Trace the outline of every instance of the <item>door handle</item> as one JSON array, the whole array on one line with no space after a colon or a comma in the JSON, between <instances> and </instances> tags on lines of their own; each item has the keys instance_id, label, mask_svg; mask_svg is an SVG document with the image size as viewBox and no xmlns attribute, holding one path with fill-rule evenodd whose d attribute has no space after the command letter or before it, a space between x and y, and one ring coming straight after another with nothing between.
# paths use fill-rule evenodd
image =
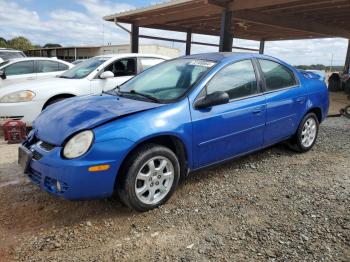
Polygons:
<instances>
[{"instance_id":1,"label":"door handle","mask_svg":"<svg viewBox=\"0 0 350 262\"><path fill-rule=\"evenodd\" d=\"M307 99L304 97L299 97L295 99L295 103L296 102L301 104L305 102L304 101Z\"/></svg>"},{"instance_id":2,"label":"door handle","mask_svg":"<svg viewBox=\"0 0 350 262\"><path fill-rule=\"evenodd\" d=\"M255 114L258 114L262 112L265 108L265 106L258 106L260 107L256 107L253 109L253 113Z\"/></svg>"},{"instance_id":3,"label":"door handle","mask_svg":"<svg viewBox=\"0 0 350 262\"><path fill-rule=\"evenodd\" d=\"M28 77L27 80L35 80L35 78L33 77Z\"/></svg>"}]
</instances>

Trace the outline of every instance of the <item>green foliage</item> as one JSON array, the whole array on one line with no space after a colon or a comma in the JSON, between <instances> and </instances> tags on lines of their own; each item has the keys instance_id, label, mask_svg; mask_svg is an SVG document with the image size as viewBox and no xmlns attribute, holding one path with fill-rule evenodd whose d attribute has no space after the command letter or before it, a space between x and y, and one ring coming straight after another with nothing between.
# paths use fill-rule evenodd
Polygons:
<instances>
[{"instance_id":1,"label":"green foliage","mask_svg":"<svg viewBox=\"0 0 350 262\"><path fill-rule=\"evenodd\" d=\"M7 40L2 37L0 37L0 47L7 48L12 48L18 50L25 51L30 49L34 47L33 46L31 42L26 38L21 36L17 37Z\"/></svg>"},{"instance_id":2,"label":"green foliage","mask_svg":"<svg viewBox=\"0 0 350 262\"><path fill-rule=\"evenodd\" d=\"M32 44L27 38L20 36L21 37L16 37L8 41L8 47L18 50L25 51L31 49L32 49L33 45Z\"/></svg>"},{"instance_id":3,"label":"green foliage","mask_svg":"<svg viewBox=\"0 0 350 262\"><path fill-rule=\"evenodd\" d=\"M0 47L7 48L5 47L9 47L8 46L7 40L1 37L0 38Z\"/></svg>"},{"instance_id":4,"label":"green foliage","mask_svg":"<svg viewBox=\"0 0 350 262\"><path fill-rule=\"evenodd\" d=\"M339 71L343 70L343 66L332 66L332 69L330 66L326 66L322 64L313 64L311 65L302 65L294 66L298 69L305 70L313 70L330 71Z\"/></svg>"}]
</instances>

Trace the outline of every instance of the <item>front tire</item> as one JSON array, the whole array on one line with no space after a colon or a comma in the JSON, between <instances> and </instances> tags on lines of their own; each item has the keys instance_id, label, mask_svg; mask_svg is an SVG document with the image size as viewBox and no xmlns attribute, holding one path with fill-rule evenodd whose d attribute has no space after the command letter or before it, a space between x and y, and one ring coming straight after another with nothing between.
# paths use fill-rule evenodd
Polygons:
<instances>
[{"instance_id":1,"label":"front tire","mask_svg":"<svg viewBox=\"0 0 350 262\"><path fill-rule=\"evenodd\" d=\"M319 130L319 122L317 117L314 113L310 113L306 115L305 116L299 126L296 134L291 144L291 148L296 151L302 153L306 152L312 149L312 148L316 142Z\"/></svg>"},{"instance_id":2,"label":"front tire","mask_svg":"<svg viewBox=\"0 0 350 262\"><path fill-rule=\"evenodd\" d=\"M166 202L171 196L177 187L180 176L180 165L177 156L171 150L166 147L154 144L149 144L141 147L128 159L122 170L121 177L117 184L117 190L119 197L125 205L137 211L144 212L155 208Z\"/></svg>"}]
</instances>

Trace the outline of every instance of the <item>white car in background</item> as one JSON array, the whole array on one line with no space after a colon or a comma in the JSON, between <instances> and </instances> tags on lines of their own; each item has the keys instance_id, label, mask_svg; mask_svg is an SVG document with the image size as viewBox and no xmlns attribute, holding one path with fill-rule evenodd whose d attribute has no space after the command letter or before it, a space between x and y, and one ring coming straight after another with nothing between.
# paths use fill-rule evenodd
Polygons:
<instances>
[{"instance_id":1,"label":"white car in background","mask_svg":"<svg viewBox=\"0 0 350 262\"><path fill-rule=\"evenodd\" d=\"M56 76L65 71L73 67L74 65L65 61L56 59L39 57L41 58L28 57L24 58L11 59L7 61L0 63L0 87L8 86L9 85L27 81L32 80L42 79L49 78Z\"/></svg>"},{"instance_id":2,"label":"white car in background","mask_svg":"<svg viewBox=\"0 0 350 262\"><path fill-rule=\"evenodd\" d=\"M169 58L157 55L135 54L119 54L117 55L104 55L91 58L77 65L69 70L54 78L34 81L11 85L0 88L0 123L9 119L20 120L31 126L33 121L40 113L44 109L48 106L59 101L70 97L91 94L100 94L104 91L108 91L123 83L142 71L152 66L162 62Z\"/></svg>"},{"instance_id":3,"label":"white car in background","mask_svg":"<svg viewBox=\"0 0 350 262\"><path fill-rule=\"evenodd\" d=\"M21 58L26 57L26 55L21 51L9 48L0 48L0 63L1 63L10 59Z\"/></svg>"}]
</instances>

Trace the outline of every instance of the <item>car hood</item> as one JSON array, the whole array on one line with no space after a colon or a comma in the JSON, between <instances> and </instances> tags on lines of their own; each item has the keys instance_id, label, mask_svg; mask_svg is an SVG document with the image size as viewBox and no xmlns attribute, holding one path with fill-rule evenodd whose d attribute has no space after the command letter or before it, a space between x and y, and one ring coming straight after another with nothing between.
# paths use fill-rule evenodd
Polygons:
<instances>
[{"instance_id":1,"label":"car hood","mask_svg":"<svg viewBox=\"0 0 350 262\"><path fill-rule=\"evenodd\" d=\"M124 116L162 106L161 104L129 99L121 97L109 95L96 95L94 96L86 96L67 99L51 106L50 106L41 113L34 122L33 127L37 137L41 140L58 146L63 144L66 139L73 134L82 130L91 129L95 127Z\"/></svg>"},{"instance_id":2,"label":"car hood","mask_svg":"<svg viewBox=\"0 0 350 262\"><path fill-rule=\"evenodd\" d=\"M8 84L4 83L2 86L0 82L0 97L7 94L18 91L27 90L34 91L34 92L49 88L55 88L55 89L63 87L68 87L66 86L72 84L76 83L75 79L67 79L56 77L51 77L43 79L22 81L18 83ZM80 80L79 78L78 81Z\"/></svg>"}]
</instances>

